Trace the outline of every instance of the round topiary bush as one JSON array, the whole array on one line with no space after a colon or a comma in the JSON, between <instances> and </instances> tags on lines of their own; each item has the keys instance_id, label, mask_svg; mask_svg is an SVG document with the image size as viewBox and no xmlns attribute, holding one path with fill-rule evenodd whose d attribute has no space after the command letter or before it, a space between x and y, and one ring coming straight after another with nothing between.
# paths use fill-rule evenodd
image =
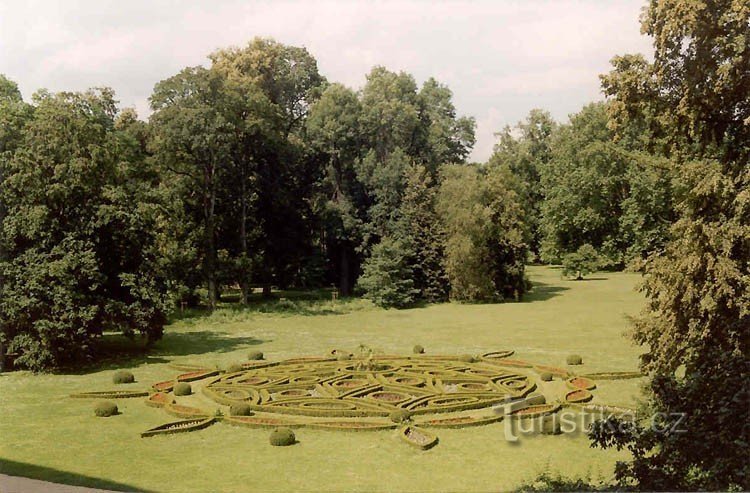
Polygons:
<instances>
[{"instance_id":1,"label":"round topiary bush","mask_svg":"<svg viewBox=\"0 0 750 493\"><path fill-rule=\"evenodd\" d=\"M238 403L230 405L230 416L250 416L254 414L250 405L246 403Z\"/></svg>"},{"instance_id":2,"label":"round topiary bush","mask_svg":"<svg viewBox=\"0 0 750 493\"><path fill-rule=\"evenodd\" d=\"M242 365L238 363L231 363L227 368L227 372L230 373L234 373L239 372L243 370Z\"/></svg>"},{"instance_id":3,"label":"round topiary bush","mask_svg":"<svg viewBox=\"0 0 750 493\"><path fill-rule=\"evenodd\" d=\"M458 359L463 362L470 363L475 363L477 360L474 356L466 354L465 355L461 355Z\"/></svg>"},{"instance_id":4,"label":"round topiary bush","mask_svg":"<svg viewBox=\"0 0 750 493\"><path fill-rule=\"evenodd\" d=\"M412 413L407 410L397 410L390 413L389 418L395 423L402 423L407 421L411 419Z\"/></svg>"},{"instance_id":5,"label":"round topiary bush","mask_svg":"<svg viewBox=\"0 0 750 493\"><path fill-rule=\"evenodd\" d=\"M338 353L337 358L338 361L344 361L349 360L351 359L351 355L346 353Z\"/></svg>"},{"instance_id":6,"label":"round topiary bush","mask_svg":"<svg viewBox=\"0 0 750 493\"><path fill-rule=\"evenodd\" d=\"M113 378L113 384L126 384L135 382L135 377L131 372L124 370L119 370L114 373Z\"/></svg>"},{"instance_id":7,"label":"round topiary bush","mask_svg":"<svg viewBox=\"0 0 750 493\"><path fill-rule=\"evenodd\" d=\"M540 374L540 379L543 381L548 382L553 380L553 376L552 373L548 372L544 372Z\"/></svg>"},{"instance_id":8,"label":"round topiary bush","mask_svg":"<svg viewBox=\"0 0 750 493\"><path fill-rule=\"evenodd\" d=\"M110 401L101 401L96 404L94 410L96 417L107 417L119 414L117 405Z\"/></svg>"},{"instance_id":9,"label":"round topiary bush","mask_svg":"<svg viewBox=\"0 0 750 493\"><path fill-rule=\"evenodd\" d=\"M526 403L529 405L539 405L544 404L546 403L546 399L544 395L540 394L533 394L526 398Z\"/></svg>"},{"instance_id":10,"label":"round topiary bush","mask_svg":"<svg viewBox=\"0 0 750 493\"><path fill-rule=\"evenodd\" d=\"M423 354L425 351L423 346L419 345L415 345L413 348L413 353L416 354Z\"/></svg>"},{"instance_id":11,"label":"round topiary bush","mask_svg":"<svg viewBox=\"0 0 750 493\"><path fill-rule=\"evenodd\" d=\"M296 443L296 439L295 435L291 429L287 428L276 428L271 434L269 438L270 444L273 446L287 446L292 445Z\"/></svg>"},{"instance_id":12,"label":"round topiary bush","mask_svg":"<svg viewBox=\"0 0 750 493\"><path fill-rule=\"evenodd\" d=\"M190 384L183 382L179 382L173 387L173 392L175 396L187 396L192 394L192 388Z\"/></svg>"},{"instance_id":13,"label":"round topiary bush","mask_svg":"<svg viewBox=\"0 0 750 493\"><path fill-rule=\"evenodd\" d=\"M248 360L261 360L265 357L264 356L263 352L259 351L250 351L247 356Z\"/></svg>"},{"instance_id":14,"label":"round topiary bush","mask_svg":"<svg viewBox=\"0 0 750 493\"><path fill-rule=\"evenodd\" d=\"M574 354L573 355L569 355L566 359L566 363L569 365L581 365L582 363L582 358L580 355Z\"/></svg>"}]
</instances>

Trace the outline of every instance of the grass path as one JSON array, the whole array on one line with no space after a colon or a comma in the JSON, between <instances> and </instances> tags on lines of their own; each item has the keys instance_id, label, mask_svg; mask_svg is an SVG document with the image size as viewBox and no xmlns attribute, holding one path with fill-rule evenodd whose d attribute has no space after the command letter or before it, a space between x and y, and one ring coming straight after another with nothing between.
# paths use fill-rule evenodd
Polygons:
<instances>
[{"instance_id":1,"label":"grass path","mask_svg":"<svg viewBox=\"0 0 750 493\"><path fill-rule=\"evenodd\" d=\"M286 449L268 446L268 431L215 426L201 432L145 440L138 432L170 420L162 411L146 407L139 399L118 401L123 414L108 419L94 419L91 402L67 398L69 393L110 388L114 367L82 374L37 375L21 372L0 375L0 472L98 488L180 492L209 491L492 491L509 489L548 467L572 475L609 476L619 453L591 450L585 437L551 436L525 437L518 444L505 441L502 425L455 430L440 430L441 445L427 452L413 450L398 441L395 432L354 433L299 429L300 444ZM635 371L639 351L623 335L628 326L627 315L635 315L643 304L643 297L633 290L639 276L626 273L604 273L584 282L560 280L559 270L535 266L528 270L536 288L524 303L477 305L444 304L399 311L378 309L361 300L338 302L297 302L287 314L272 310L220 310L210 316L189 318L173 323L153 354L132 359L128 364L139 381L130 387L139 388L176 375L165 363L171 361L192 362L221 367L242 360L249 349L260 349L270 359L322 354L333 347L352 350L362 343L382 352L408 354L414 344L422 344L430 354L473 354L499 349L516 349L517 357L539 363L564 366L567 354L582 354L586 372L610 370ZM632 406L639 394L639 381L600 382L595 401Z\"/></svg>"}]
</instances>

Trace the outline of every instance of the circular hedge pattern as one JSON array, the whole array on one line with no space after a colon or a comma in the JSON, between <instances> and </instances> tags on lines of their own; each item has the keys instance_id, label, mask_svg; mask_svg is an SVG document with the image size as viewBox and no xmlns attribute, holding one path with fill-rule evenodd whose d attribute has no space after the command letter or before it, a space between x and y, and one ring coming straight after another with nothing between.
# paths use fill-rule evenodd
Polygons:
<instances>
[{"instance_id":1,"label":"circular hedge pattern","mask_svg":"<svg viewBox=\"0 0 750 493\"><path fill-rule=\"evenodd\" d=\"M498 361L461 357L420 356L416 357L376 357L366 361L326 358L295 360L259 365L241 372L221 375L209 381L203 388L203 392L217 403L232 406L244 404L254 411L304 417L329 418L388 417L399 411L406 411L409 415L454 412L491 407L512 398L524 397L536 387L533 379L512 369L501 366Z\"/></svg>"}]
</instances>

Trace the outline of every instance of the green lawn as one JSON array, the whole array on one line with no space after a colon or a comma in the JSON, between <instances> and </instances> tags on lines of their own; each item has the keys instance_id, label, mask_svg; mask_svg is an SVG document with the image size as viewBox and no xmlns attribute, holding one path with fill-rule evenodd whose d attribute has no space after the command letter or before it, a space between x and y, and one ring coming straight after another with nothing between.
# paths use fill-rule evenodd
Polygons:
<instances>
[{"instance_id":1,"label":"green lawn","mask_svg":"<svg viewBox=\"0 0 750 493\"><path fill-rule=\"evenodd\" d=\"M196 433L141 439L139 432L173 419L160 410L146 407L141 399L118 400L121 415L105 419L93 417L93 401L68 399L70 393L114 388L110 379L115 368L131 368L139 382L121 388L145 388L154 382L174 377L178 373L167 366L168 362L190 362L222 367L242 360L249 349L260 349L271 360L307 355L321 355L332 348L353 350L361 343L386 353L409 354L414 344L421 344L432 354L472 354L502 349L515 349L515 357L544 364L565 366L565 357L573 352L584 356L583 372L636 370L639 351L625 336L629 315L637 314L644 300L634 289L640 276L627 273L600 273L580 282L562 280L558 269L531 266L528 270L536 288L524 303L475 305L445 304L399 311L375 309L367 301L298 301L287 313L265 303L245 311L227 308L208 316L189 316L168 326L164 338L148 356L138 355L83 374L35 375L25 372L0 374L0 472L103 488L177 492L220 491L506 491L548 467L568 475L608 477L621 454L591 449L585 436L525 436L518 444L505 441L502 423L483 427L439 431L440 445L427 452L419 451L399 442L395 431L361 433L300 429L297 434L300 444L282 449L268 446L268 431L217 425ZM639 393L639 380L599 382L594 402L633 406Z\"/></svg>"}]
</instances>

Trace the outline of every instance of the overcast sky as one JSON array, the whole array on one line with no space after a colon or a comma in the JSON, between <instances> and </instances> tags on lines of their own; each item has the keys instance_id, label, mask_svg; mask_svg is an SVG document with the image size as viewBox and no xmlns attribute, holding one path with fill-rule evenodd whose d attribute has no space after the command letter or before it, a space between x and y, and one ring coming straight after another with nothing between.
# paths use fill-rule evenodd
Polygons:
<instances>
[{"instance_id":1,"label":"overcast sky","mask_svg":"<svg viewBox=\"0 0 750 493\"><path fill-rule=\"evenodd\" d=\"M0 0L0 71L19 83L26 99L41 86L53 90L81 90L94 86L113 86L122 106L135 106L142 118L149 116L148 99L155 83L190 65L207 64L207 54L219 47L244 44L255 36L271 36L283 43L304 46L317 58L320 70L327 78L360 89L371 66L381 65L413 74L419 84L432 75L451 88L459 114L474 116L477 121L477 142L471 159L484 162L492 152L494 132L525 117L529 110L540 106L562 121L588 101L602 98L597 75L608 70L610 57L621 53L649 52L650 40L639 33L638 17L644 0L458 1L329 2L140 0L88 1L28 1Z\"/></svg>"}]
</instances>

